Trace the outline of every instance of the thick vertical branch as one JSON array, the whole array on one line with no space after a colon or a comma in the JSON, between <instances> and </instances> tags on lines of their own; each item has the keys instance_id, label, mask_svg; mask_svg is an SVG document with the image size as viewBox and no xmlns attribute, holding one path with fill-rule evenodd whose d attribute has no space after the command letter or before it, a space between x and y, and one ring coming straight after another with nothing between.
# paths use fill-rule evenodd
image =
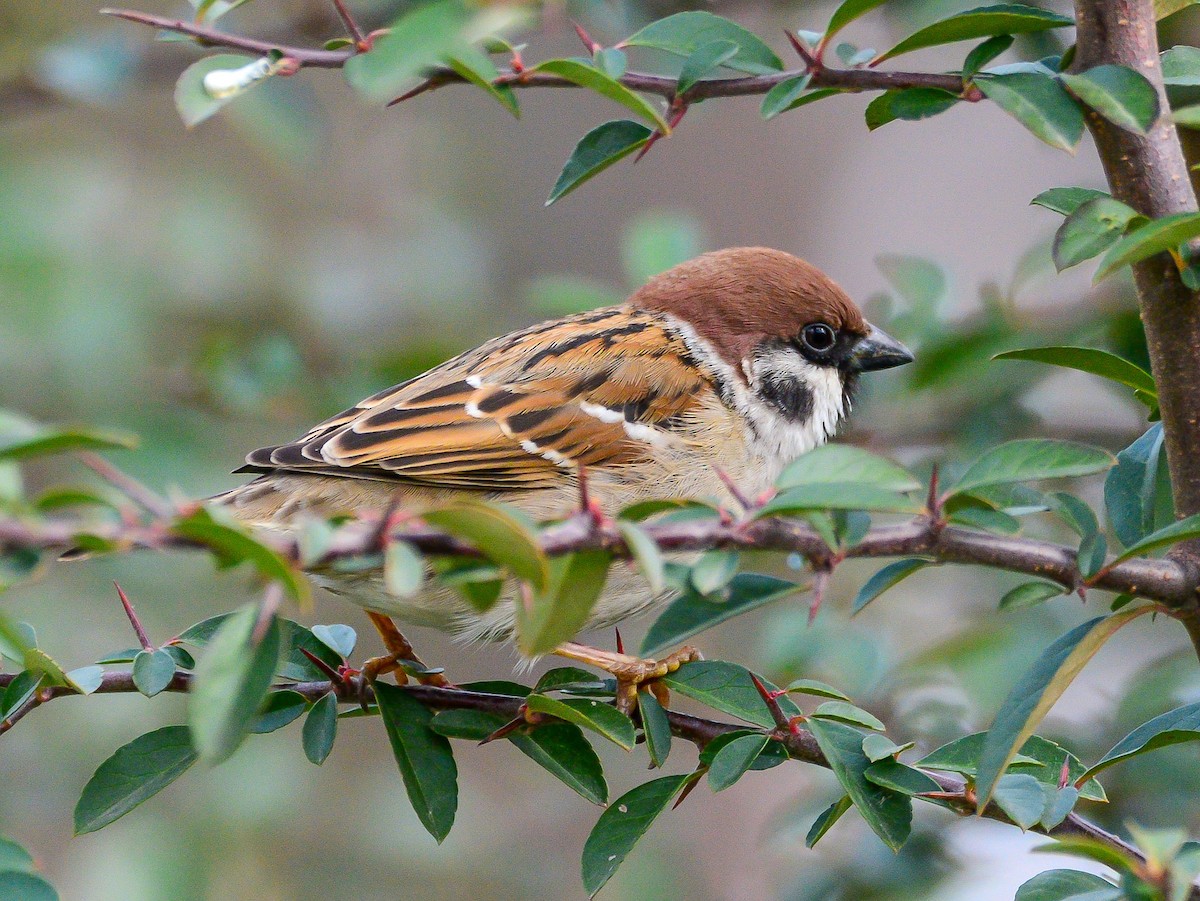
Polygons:
<instances>
[{"instance_id":1,"label":"thick vertical branch","mask_svg":"<svg viewBox=\"0 0 1200 901\"><path fill-rule=\"evenodd\" d=\"M1170 119L1160 69L1155 16L1151 0L1076 0L1078 40L1074 69L1078 71L1109 63L1131 67L1145 75L1158 90L1164 113L1147 135L1139 135L1119 128L1091 113L1087 118L1113 195L1151 218L1196 211L1196 199L1175 127ZM1185 286L1169 254L1162 254L1134 266L1134 274L1153 372L1159 391L1175 505L1179 516L1200 513L1200 298ZM1200 544L1194 542L1179 547L1193 565L1200 564Z\"/></svg>"}]
</instances>

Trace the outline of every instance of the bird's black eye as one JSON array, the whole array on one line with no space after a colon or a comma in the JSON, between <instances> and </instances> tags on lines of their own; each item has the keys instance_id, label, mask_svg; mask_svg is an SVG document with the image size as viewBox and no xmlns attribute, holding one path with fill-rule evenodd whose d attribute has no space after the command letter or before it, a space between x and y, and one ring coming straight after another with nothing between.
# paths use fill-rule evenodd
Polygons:
<instances>
[{"instance_id":1,"label":"bird's black eye","mask_svg":"<svg viewBox=\"0 0 1200 901\"><path fill-rule=\"evenodd\" d=\"M817 352L827 351L833 347L836 337L834 330L828 325L824 323L813 323L804 327L801 333L801 340L806 347Z\"/></svg>"}]
</instances>

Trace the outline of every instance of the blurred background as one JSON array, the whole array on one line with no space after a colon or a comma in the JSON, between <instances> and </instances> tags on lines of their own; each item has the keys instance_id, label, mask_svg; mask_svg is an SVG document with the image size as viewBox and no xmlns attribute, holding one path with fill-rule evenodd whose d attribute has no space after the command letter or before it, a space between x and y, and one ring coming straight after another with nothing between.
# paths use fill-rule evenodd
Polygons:
<instances>
[{"instance_id":1,"label":"blurred background","mask_svg":"<svg viewBox=\"0 0 1200 901\"><path fill-rule=\"evenodd\" d=\"M578 137L620 110L582 91L524 91L519 123L479 92L451 86L387 111L360 101L335 71L272 80L189 132L172 107L172 83L199 48L155 41L150 30L101 18L91 0L9 0L0 7L0 407L41 420L123 428L142 435L140 448L112 459L152 485L194 498L229 487L246 450L295 437L315 421L499 332L543 318L616 301L651 274L708 248L764 243L818 264L918 353L916 365L871 377L847 437L921 468L1017 435L1071 437L1120 450L1144 430L1143 411L1096 379L988 358L999 350L1049 343L1091 343L1145 362L1131 286L1118 278L1092 290L1089 271L1054 274L1048 243L1059 218L1027 201L1050 186L1104 186L1088 141L1075 158L1046 148L991 104L961 105L925 123L896 122L868 135L861 113L869 97L838 97L762 123L756 98L704 103L635 167L623 162L548 209L542 203ZM598 813L503 741L480 749L457 742L462 798L456 830L437 848L411 813L378 720L344 720L334 754L319 772L302 757L296 726L255 738L222 767L192 773L103 832L71 839L71 809L93 768L136 734L184 718L181 696L68 699L31 715L0 742L0 831L29 847L65 900L580 898L579 851ZM987 724L1017 673L1065 628L1108 607L1104 594L1000 613L996 602L1019 578L963 567L926 569L850 620L848 603L875 563L842 566L816 626L806 628L803 596L760 610L699 636L706 657L729 657L782 683L801 675L838 685L924 751ZM914 840L896 857L851 813L811 852L802 840L815 815L841 794L829 772L794 765L750 776L716 800L703 788L655 826L604 892L617 899L1007 899L1025 878L1063 859L1025 853L1043 839L919 806ZM50 568L0 598L7 615L33 623L46 650L71 667L131 644L111 580L119 578L158 642L251 596L248 580L189 555L143 555ZM1041 730L1091 761L1136 723L1200 696L1200 680L1181 628L1140 620L1101 652ZM528 59L579 52L568 21L578 18L604 43L678 8L708 8L736 19L784 51L783 27L820 29L833 3L598 1L547 5L545 29L529 36ZM1080 808L1103 824L1198 825L1196 746L1183 744L1111 770L1104 781L1113 803ZM222 19L222 28L315 46L341 32L327 0L260 0ZM417 629L418 648L457 680L510 677L515 657L507 647L462 648ZM845 39L876 48L969 2L903 0L853 26ZM614 796L646 778L643 755L601 749ZM359 654L376 646L361 612L323 595L312 621L351 623L363 633ZM87 482L88 472L63 462L26 468L33 487ZM906 68L954 69L970 47L962 45L907 56ZM1194 41L1200 21L1188 11L1165 24L1163 46ZM405 3L350 0L367 25L388 23ZM1018 44L1004 60L1062 51L1053 37ZM189 17L186 4L148 0L145 11ZM669 771L691 769L694 752L677 744ZM1034 534L1066 538L1034 521Z\"/></svg>"}]
</instances>

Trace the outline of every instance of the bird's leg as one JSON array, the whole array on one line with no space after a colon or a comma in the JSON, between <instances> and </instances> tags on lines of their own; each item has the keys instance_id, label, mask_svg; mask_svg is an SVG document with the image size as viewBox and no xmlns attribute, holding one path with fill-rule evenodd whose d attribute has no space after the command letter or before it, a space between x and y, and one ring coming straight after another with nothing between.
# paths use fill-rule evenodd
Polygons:
<instances>
[{"instance_id":1,"label":"bird's leg","mask_svg":"<svg viewBox=\"0 0 1200 901\"><path fill-rule=\"evenodd\" d=\"M405 684L408 678L403 665L407 662L415 664L422 670L428 669L415 653L412 646L388 616L368 610L367 614L380 636L388 652L384 655L371 658L364 663L362 670L365 684L371 683L381 676L396 672L398 684ZM440 687L445 687L450 684L441 673L429 672L416 675L416 680L422 684Z\"/></svg>"},{"instance_id":2,"label":"bird's leg","mask_svg":"<svg viewBox=\"0 0 1200 901\"><path fill-rule=\"evenodd\" d=\"M658 660L633 656L618 652L607 651L572 642L566 642L556 648L552 654L594 666L611 674L617 680L616 707L628 715L636 708L638 689L646 683L657 699L665 706L669 699L666 687L654 681L678 669L682 664L702 659L698 651L690 646L685 646Z\"/></svg>"}]
</instances>

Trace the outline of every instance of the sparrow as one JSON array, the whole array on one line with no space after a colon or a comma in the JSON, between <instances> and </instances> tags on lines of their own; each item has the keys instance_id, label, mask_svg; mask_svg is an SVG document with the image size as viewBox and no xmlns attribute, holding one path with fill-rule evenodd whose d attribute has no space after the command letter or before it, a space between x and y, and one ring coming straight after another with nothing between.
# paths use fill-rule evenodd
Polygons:
<instances>
[{"instance_id":1,"label":"sparrow","mask_svg":"<svg viewBox=\"0 0 1200 901\"><path fill-rule=\"evenodd\" d=\"M728 498L728 482L753 496L769 488L789 462L830 439L849 412L861 373L908 364L913 356L902 344L868 322L849 296L819 269L787 252L745 246L704 254L654 277L620 304L545 322L491 340L397 386L388 388L310 429L300 440L251 451L239 473L256 473L256 479L217 498L217 502L253 529L295 531L307 518L369 513L377 518L396 508L409 516L465 497L507 503L540 520L562 517L578 510L580 472L585 472L590 496L601 508L615 511L647 498ZM366 608L395 660L417 659L391 619L441 629L467 640L505 640L513 635L517 597L513 590L482 614L455 591L430 579L416 595L401 597L388 592L380 571L349 574L314 572L316 582ZM584 629L607 626L670 600L670 594L654 595L633 568L614 567ZM648 661L567 642L554 653L607 669L627 691L695 656L690 647L662 661Z\"/></svg>"}]
</instances>

